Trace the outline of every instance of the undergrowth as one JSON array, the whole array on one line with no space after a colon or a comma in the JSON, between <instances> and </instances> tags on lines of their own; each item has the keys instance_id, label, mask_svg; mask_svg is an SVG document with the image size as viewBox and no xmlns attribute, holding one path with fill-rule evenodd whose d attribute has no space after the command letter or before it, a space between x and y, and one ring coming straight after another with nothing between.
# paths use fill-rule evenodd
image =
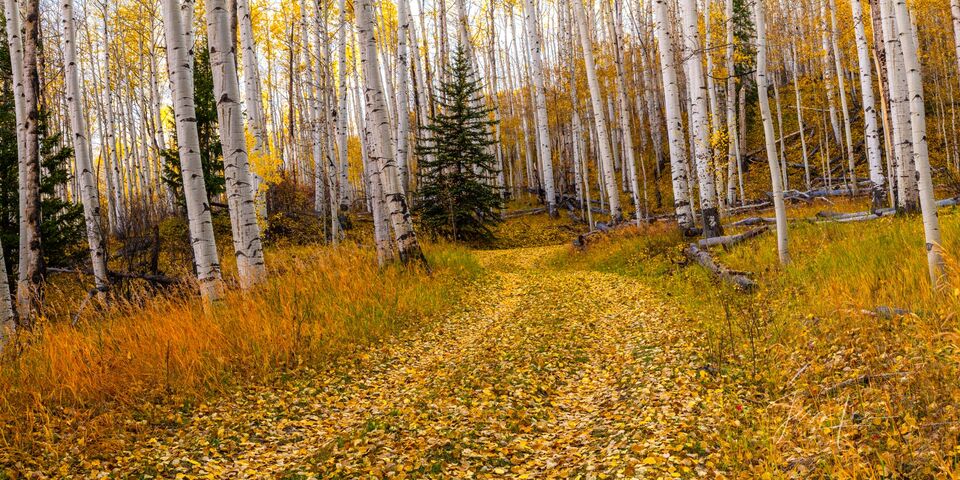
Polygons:
<instances>
[{"instance_id":1,"label":"undergrowth","mask_svg":"<svg viewBox=\"0 0 960 480\"><path fill-rule=\"evenodd\" d=\"M251 382L281 381L303 369L320 369L347 353L403 328L420 326L453 304L463 285L478 275L481 267L466 249L442 244L426 248L433 274L396 267L378 269L371 251L349 243L337 247L291 247L267 251L271 279L249 292L231 290L208 314L194 295L159 296L146 301L115 305L105 311L90 311L74 326L64 322L50 322L24 342L20 353L0 361L0 466L60 457L66 449L81 449L91 457L106 456L130 441L155 429L176 426L197 402Z\"/></svg>"},{"instance_id":2,"label":"undergrowth","mask_svg":"<svg viewBox=\"0 0 960 480\"><path fill-rule=\"evenodd\" d=\"M960 468L960 326L957 315L960 310L960 213L942 209L940 217L948 260L948 288L934 293L928 278L920 218L893 218L845 224L791 223L790 232L791 265L784 267L778 265L775 235L771 232L725 251L714 248L715 258L732 269L751 272L760 286L756 293L743 293L721 283L697 265L687 265L681 250L686 242L672 225L623 230L590 246L585 252L556 258L556 263L571 268L588 268L645 278L651 286L683 306L699 335L706 370L716 377L719 386L737 393L743 403L730 410L726 468L746 478L955 478ZM791 214L806 217L820 206Z\"/></svg>"}]
</instances>

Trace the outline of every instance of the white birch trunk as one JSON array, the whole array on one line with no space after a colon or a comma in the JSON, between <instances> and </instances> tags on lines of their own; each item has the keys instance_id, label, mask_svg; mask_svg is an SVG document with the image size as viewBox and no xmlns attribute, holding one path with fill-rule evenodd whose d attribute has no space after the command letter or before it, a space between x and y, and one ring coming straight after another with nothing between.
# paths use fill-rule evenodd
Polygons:
<instances>
[{"instance_id":1,"label":"white birch trunk","mask_svg":"<svg viewBox=\"0 0 960 480\"><path fill-rule=\"evenodd\" d=\"M186 43L193 38L184 31L178 0L163 0L162 5L169 74L173 84L173 96L178 148L184 187L191 242L193 248L196 273L202 297L209 302L217 301L222 295L221 272L200 158L200 150L193 93L192 44Z\"/></svg>"},{"instance_id":2,"label":"white birch trunk","mask_svg":"<svg viewBox=\"0 0 960 480\"><path fill-rule=\"evenodd\" d=\"M941 241L941 237L929 161L923 88L921 69L914 27L911 23L910 14L905 0L895 0L895 17L900 34L899 38L905 65L910 102L911 128L913 140L913 154L917 177L919 197L923 221L930 278L935 288L941 287L945 270Z\"/></svg>"},{"instance_id":3,"label":"white birch trunk","mask_svg":"<svg viewBox=\"0 0 960 480\"><path fill-rule=\"evenodd\" d=\"M409 139L410 135L409 122L409 109L408 86L410 82L409 71L409 57L407 41L409 37L409 29L410 17L408 9L407 0L397 0L398 29L397 36L397 55L396 66L397 82L395 91L396 97L397 130L396 153L396 160L401 170L401 185L404 192L408 192L410 185L410 178Z\"/></svg>"},{"instance_id":4,"label":"white birch trunk","mask_svg":"<svg viewBox=\"0 0 960 480\"><path fill-rule=\"evenodd\" d=\"M65 77L66 85L66 99L68 104L75 160L75 173L80 188L79 197L83 206L85 223L96 289L103 300L109 285L107 266L107 249L101 222L100 199L95 171L93 167L88 140L89 134L84 110L82 106L82 92L79 78L73 0L61 0L61 16L63 25Z\"/></svg>"},{"instance_id":5,"label":"white birch trunk","mask_svg":"<svg viewBox=\"0 0 960 480\"><path fill-rule=\"evenodd\" d=\"M807 148L805 128L802 109L802 95L799 84L799 64L797 61L796 47L791 45L792 72L795 98L795 103L797 114L798 129L800 133L804 171L805 186L808 191L812 188L808 152Z\"/></svg>"},{"instance_id":6,"label":"white birch trunk","mask_svg":"<svg viewBox=\"0 0 960 480\"><path fill-rule=\"evenodd\" d=\"M38 63L40 46L40 21L39 0L26 0L24 7L22 92L23 96L22 122L18 121L18 128L23 130L21 166L19 170L20 218L20 254L18 272L17 301L21 327L31 327L38 313L41 299L44 268L42 251L40 178L41 178L39 125L40 115L40 76Z\"/></svg>"},{"instance_id":7,"label":"white birch trunk","mask_svg":"<svg viewBox=\"0 0 960 480\"><path fill-rule=\"evenodd\" d=\"M956 58L958 69L958 73L960 73L960 0L951 0L951 12L954 35L954 45Z\"/></svg>"},{"instance_id":8,"label":"white birch trunk","mask_svg":"<svg viewBox=\"0 0 960 480\"><path fill-rule=\"evenodd\" d=\"M912 137L910 122L909 99L903 63L903 55L897 30L893 6L890 0L879 0L880 10L887 62L888 84L890 96L891 122L893 126L893 142L895 147L898 209L906 213L916 213L919 209L919 202L913 156Z\"/></svg>"},{"instance_id":9,"label":"white birch trunk","mask_svg":"<svg viewBox=\"0 0 960 480\"><path fill-rule=\"evenodd\" d=\"M9 281L6 266L4 249L0 242L0 352L2 352L6 344L9 340L14 335L16 326L15 321L15 314L11 294L9 287Z\"/></svg>"},{"instance_id":10,"label":"white birch trunk","mask_svg":"<svg viewBox=\"0 0 960 480\"><path fill-rule=\"evenodd\" d=\"M549 131L543 74L544 69L541 54L541 40L536 19L541 17L533 0L525 0L524 14L526 25L527 42L531 63L530 72L533 82L535 113L535 121L537 129L538 147L544 193L549 214L553 217L557 216L553 169L552 154Z\"/></svg>"},{"instance_id":11,"label":"white birch trunk","mask_svg":"<svg viewBox=\"0 0 960 480\"><path fill-rule=\"evenodd\" d=\"M713 169L711 163L711 152L709 134L709 122L707 108L707 95L701 58L702 53L699 38L697 6L695 0L682 0L682 20L685 66L688 76L687 80L688 92L691 101L692 109L689 114L690 118L690 131L694 147L695 164L699 186L699 194L704 236L708 238L722 236L722 228L716 202L716 193Z\"/></svg>"},{"instance_id":12,"label":"white birch trunk","mask_svg":"<svg viewBox=\"0 0 960 480\"><path fill-rule=\"evenodd\" d=\"M757 36L757 70L756 74L765 141L767 157L770 170L775 208L778 251L780 263L785 266L789 261L787 222L779 162L776 155L775 135L767 91L767 42L765 22L764 6L762 2L756 2L754 6L754 13Z\"/></svg>"},{"instance_id":13,"label":"white birch trunk","mask_svg":"<svg viewBox=\"0 0 960 480\"><path fill-rule=\"evenodd\" d=\"M865 134L868 157L869 175L871 181L873 208L881 208L884 202L885 182L882 165L880 140L878 130L871 69L871 63L865 31L862 7L859 0L851 0L851 4L858 55L862 102L864 114Z\"/></svg>"},{"instance_id":14,"label":"white birch trunk","mask_svg":"<svg viewBox=\"0 0 960 480\"><path fill-rule=\"evenodd\" d=\"M851 123L845 87L845 79L841 62L841 53L839 49L839 32L837 27L836 16L837 9L835 0L829 0L831 17L831 38L834 55L835 71L837 75L839 94L840 98L847 157L849 174L848 180L850 185L851 191L854 195L858 195L858 181L855 168L855 159L853 149L853 143L851 131Z\"/></svg>"},{"instance_id":15,"label":"white birch trunk","mask_svg":"<svg viewBox=\"0 0 960 480\"><path fill-rule=\"evenodd\" d=\"M623 35L621 22L620 1L615 1L613 10L609 14L610 29L613 34L614 56L614 61L616 69L615 84L617 96L617 104L621 130L624 156L623 161L627 163L626 173L629 177L631 194L634 205L636 223L639 226L642 219L639 189L640 189L637 172L631 124L630 106L628 100L626 90L626 77L623 64Z\"/></svg>"},{"instance_id":16,"label":"white birch trunk","mask_svg":"<svg viewBox=\"0 0 960 480\"><path fill-rule=\"evenodd\" d=\"M240 103L240 95L236 64L236 45L232 43L229 14L225 0L206 0L207 30L219 127L224 156L224 173L226 184L226 191L233 233L233 240L241 289L247 289L264 280L266 276L260 229L256 214L255 189L250 171Z\"/></svg>"},{"instance_id":17,"label":"white birch trunk","mask_svg":"<svg viewBox=\"0 0 960 480\"><path fill-rule=\"evenodd\" d=\"M252 25L252 13L250 9L249 0L237 0L237 9L242 53L241 57L243 69L244 91L244 100L248 121L248 126L254 139L254 152L263 157L270 157L270 149L263 102L258 60ZM251 172L254 184L258 214L264 219L267 215L263 184L263 178L255 172Z\"/></svg>"},{"instance_id":18,"label":"white birch trunk","mask_svg":"<svg viewBox=\"0 0 960 480\"><path fill-rule=\"evenodd\" d=\"M422 252L413 227L405 195L400 186L399 174L391 146L391 128L385 104L378 57L372 0L357 0L355 8L362 66L365 88L365 101L369 118L368 124L372 130L371 135L376 137L374 150L391 223L393 227L400 258L403 263L419 262L426 265L426 260Z\"/></svg>"},{"instance_id":19,"label":"white birch trunk","mask_svg":"<svg viewBox=\"0 0 960 480\"><path fill-rule=\"evenodd\" d=\"M347 100L348 96L347 75L347 34L348 26L346 20L346 11L345 0L339 0L338 4L339 14L338 49L338 103L336 123L337 135L337 150L340 178L338 195L341 209L345 209L349 203L349 181L348 176L349 172L348 159L348 114Z\"/></svg>"},{"instance_id":20,"label":"white birch trunk","mask_svg":"<svg viewBox=\"0 0 960 480\"><path fill-rule=\"evenodd\" d=\"M610 138L604 115L603 100L600 90L593 53L592 43L582 0L572 0L573 11L578 30L585 63L586 72L591 99L596 133L596 141L599 152L599 160L602 167L604 184L607 195L612 222L617 223L622 219L622 215L611 150Z\"/></svg>"},{"instance_id":21,"label":"white birch trunk","mask_svg":"<svg viewBox=\"0 0 960 480\"><path fill-rule=\"evenodd\" d=\"M683 229L692 229L695 225L693 213L689 197L683 129L680 107L680 98L673 42L667 0L654 0L654 28L657 42L659 47L660 67L663 78L663 87L674 199L674 204L679 226Z\"/></svg>"}]
</instances>

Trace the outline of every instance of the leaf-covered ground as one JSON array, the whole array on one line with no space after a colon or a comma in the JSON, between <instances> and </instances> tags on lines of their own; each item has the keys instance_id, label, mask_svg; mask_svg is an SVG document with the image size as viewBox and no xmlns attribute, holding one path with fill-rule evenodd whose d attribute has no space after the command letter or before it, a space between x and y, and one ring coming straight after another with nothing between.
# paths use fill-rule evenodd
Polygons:
<instances>
[{"instance_id":1,"label":"leaf-covered ground","mask_svg":"<svg viewBox=\"0 0 960 480\"><path fill-rule=\"evenodd\" d=\"M408 332L329 367L305 373L278 385L246 388L210 404L199 405L187 414L183 426L134 446L112 461L65 464L63 472L82 470L82 476L112 473L114 477L155 478L382 478L428 477L443 478L605 478L716 477L722 473L721 416L739 408L700 366L693 330L676 308L636 279L588 270L557 270L546 266L561 246L478 252L486 272L445 320Z\"/></svg>"}]
</instances>

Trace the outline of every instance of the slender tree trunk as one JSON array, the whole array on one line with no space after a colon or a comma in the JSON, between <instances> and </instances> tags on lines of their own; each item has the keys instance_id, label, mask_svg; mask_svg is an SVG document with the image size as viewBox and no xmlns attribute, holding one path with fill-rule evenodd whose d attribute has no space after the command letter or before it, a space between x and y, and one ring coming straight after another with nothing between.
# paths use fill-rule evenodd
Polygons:
<instances>
[{"instance_id":1,"label":"slender tree trunk","mask_svg":"<svg viewBox=\"0 0 960 480\"><path fill-rule=\"evenodd\" d=\"M812 187L811 182L810 169L807 146L805 128L802 109L802 95L799 83L799 64L797 61L796 47L791 45L792 71L797 115L798 129L800 133L804 171L805 187L809 191Z\"/></svg>"},{"instance_id":2,"label":"slender tree trunk","mask_svg":"<svg viewBox=\"0 0 960 480\"><path fill-rule=\"evenodd\" d=\"M348 25L346 21L346 11L345 0L339 0L338 4L339 18L338 45L338 91L337 138L337 150L340 175L340 186L338 194L340 202L340 209L345 210L349 204L349 192L348 187L349 183L348 146L348 122L347 101L348 95L347 76L347 35Z\"/></svg>"},{"instance_id":3,"label":"slender tree trunk","mask_svg":"<svg viewBox=\"0 0 960 480\"><path fill-rule=\"evenodd\" d=\"M830 124L832 128L833 137L836 144L842 145L839 122L834 99L833 67L830 62L831 54L830 31L825 27L825 23L829 21L826 10L826 0L821 5L821 20L824 24L821 35L823 55L822 59L823 81L826 92L826 100L828 105Z\"/></svg>"},{"instance_id":4,"label":"slender tree trunk","mask_svg":"<svg viewBox=\"0 0 960 480\"><path fill-rule=\"evenodd\" d=\"M790 260L788 245L787 221L781 179L780 166L776 155L775 136L767 92L767 42L765 21L764 6L762 2L756 2L754 6L754 13L757 36L757 69L756 73L760 106L764 131L766 151L771 177L776 216L777 241L779 258L782 265L788 264Z\"/></svg>"},{"instance_id":5,"label":"slender tree trunk","mask_svg":"<svg viewBox=\"0 0 960 480\"><path fill-rule=\"evenodd\" d=\"M109 207L113 211L114 222L110 225L113 235L121 235L127 230L127 214L124 199L125 190L121 175L120 158L115 131L116 125L113 104L113 94L110 65L109 22L104 21L104 36L103 81L106 122L105 129L103 133L104 167L109 199ZM106 2L103 13L105 18L109 18Z\"/></svg>"},{"instance_id":6,"label":"slender tree trunk","mask_svg":"<svg viewBox=\"0 0 960 480\"><path fill-rule=\"evenodd\" d=\"M923 220L930 278L935 288L942 287L945 267L942 251L940 230L929 162L923 84L916 37L905 0L895 0L895 14L907 77L907 82L910 101L911 129L913 140L913 151L921 209Z\"/></svg>"},{"instance_id":7,"label":"slender tree trunk","mask_svg":"<svg viewBox=\"0 0 960 480\"><path fill-rule=\"evenodd\" d=\"M396 94L397 135L396 148L396 161L401 170L401 185L404 192L408 192L410 187L410 179L409 138L410 134L409 127L409 109L408 86L410 82L409 55L407 45L409 30L410 16L408 10L407 0L397 0L398 18L396 73L397 77Z\"/></svg>"},{"instance_id":8,"label":"slender tree trunk","mask_svg":"<svg viewBox=\"0 0 960 480\"><path fill-rule=\"evenodd\" d=\"M524 14L528 39L529 56L532 64L530 70L534 88L535 118L539 142L540 164L545 197L549 214L553 217L557 217L556 202L556 196L554 186L553 162L549 131L543 74L544 70L541 55L541 39L536 19L541 17L533 0L526 0Z\"/></svg>"},{"instance_id":9,"label":"slender tree trunk","mask_svg":"<svg viewBox=\"0 0 960 480\"><path fill-rule=\"evenodd\" d=\"M620 1L616 0L614 4L614 10L609 13L610 29L613 34L614 62L616 69L615 81L617 97L617 103L620 122L624 156L623 161L627 163L626 171L629 177L631 194L634 205L636 223L639 227L642 217L639 193L639 183L636 168L636 163L632 132L630 109L626 91L627 87L626 77L623 64L623 49L624 51Z\"/></svg>"},{"instance_id":10,"label":"slender tree trunk","mask_svg":"<svg viewBox=\"0 0 960 480\"><path fill-rule=\"evenodd\" d=\"M603 102L593 54L593 48L582 0L572 0L575 21L577 25L584 58L596 132L596 141L603 172L604 184L606 191L613 223L618 223L622 218L622 213L616 181L610 143L610 138L604 116Z\"/></svg>"},{"instance_id":11,"label":"slender tree trunk","mask_svg":"<svg viewBox=\"0 0 960 480\"><path fill-rule=\"evenodd\" d=\"M222 294L221 272L201 162L194 96L192 63L193 51L191 42L193 36L184 31L178 0L162 0L164 30L167 48L167 62L173 85L173 96L178 148L182 174L191 242L194 252L194 262L201 295L208 302L218 301Z\"/></svg>"},{"instance_id":12,"label":"slender tree trunk","mask_svg":"<svg viewBox=\"0 0 960 480\"><path fill-rule=\"evenodd\" d=\"M834 54L834 60L838 83L838 87L841 104L841 110L843 118L843 123L849 174L848 178L852 194L857 196L858 192L858 181L855 168L856 159L854 155L848 104L845 87L845 79L841 62L841 53L839 49L839 32L837 26L836 16L837 10L835 0L829 0L831 17L831 32L832 46Z\"/></svg>"},{"instance_id":13,"label":"slender tree trunk","mask_svg":"<svg viewBox=\"0 0 960 480\"><path fill-rule=\"evenodd\" d=\"M689 199L684 138L682 130L683 126L680 108L680 97L674 52L674 48L668 9L667 0L654 0L654 16L656 40L659 46L660 67L663 78L663 90L665 107L674 200L674 206L680 228L688 230L695 227L693 212Z\"/></svg>"},{"instance_id":14,"label":"slender tree trunk","mask_svg":"<svg viewBox=\"0 0 960 480\"><path fill-rule=\"evenodd\" d=\"M86 115L81 104L82 98L78 69L75 22L73 4L73 0L61 0L61 14L63 26L65 75L66 85L66 99L68 103L75 160L75 167L80 189L80 197L84 211L85 222L96 289L103 299L109 286L107 271L107 248L101 224L100 198L95 174L89 149Z\"/></svg>"},{"instance_id":15,"label":"slender tree trunk","mask_svg":"<svg viewBox=\"0 0 960 480\"><path fill-rule=\"evenodd\" d=\"M709 134L709 122L707 108L707 92L705 88L699 36L697 6L695 0L682 0L682 22L685 65L685 69L688 75L687 84L692 106L690 114L690 132L693 138L695 163L699 186L699 195L703 227L703 233L706 238L721 236L723 231L716 202L716 193L713 170L711 164L711 152Z\"/></svg>"},{"instance_id":16,"label":"slender tree trunk","mask_svg":"<svg viewBox=\"0 0 960 480\"><path fill-rule=\"evenodd\" d=\"M386 110L377 50L372 0L357 0L355 6L361 58L365 88L365 101L369 118L368 123L373 130L372 135L376 136L375 148L382 186L395 236L400 258L403 263L419 262L426 265L426 261L414 231L405 195L400 186L400 178L391 147L391 128Z\"/></svg>"},{"instance_id":17,"label":"slender tree trunk","mask_svg":"<svg viewBox=\"0 0 960 480\"><path fill-rule=\"evenodd\" d=\"M237 12L242 53L241 58L243 67L244 95L248 125L254 140L253 153L263 159L270 157L270 148L263 101L258 59L252 25L252 13L250 9L249 0L237 0ZM265 218L267 214L264 195L263 178L254 171L251 172L254 183L255 197L258 212L260 216Z\"/></svg>"},{"instance_id":18,"label":"slender tree trunk","mask_svg":"<svg viewBox=\"0 0 960 480\"><path fill-rule=\"evenodd\" d=\"M23 53L23 118L19 128L23 130L23 146L24 151L22 172L20 176L20 255L17 296L21 327L31 327L41 305L44 270L40 224L41 220L40 201L40 169L39 134L40 80L38 66L38 57L40 46L40 25L39 0L26 0L24 4Z\"/></svg>"},{"instance_id":19,"label":"slender tree trunk","mask_svg":"<svg viewBox=\"0 0 960 480\"><path fill-rule=\"evenodd\" d=\"M890 90L890 104L893 127L893 141L895 146L898 207L903 213L916 213L919 209L919 197L914 165L909 99L906 77L904 70L903 53L901 48L893 6L890 0L879 0L887 61L888 82Z\"/></svg>"},{"instance_id":20,"label":"slender tree trunk","mask_svg":"<svg viewBox=\"0 0 960 480\"><path fill-rule=\"evenodd\" d=\"M236 64L236 45L230 31L230 12L226 11L226 0L205 0L208 38L219 124L219 129L224 155L224 171L227 197L233 233L233 240L241 289L247 289L264 280L266 276L260 229L256 216L255 189L250 171L240 103L240 95Z\"/></svg>"},{"instance_id":21,"label":"slender tree trunk","mask_svg":"<svg viewBox=\"0 0 960 480\"><path fill-rule=\"evenodd\" d=\"M875 209L883 207L885 190L879 135L878 131L871 70L871 64L865 31L862 7L859 0L850 0L851 6L857 47L864 118L865 134L868 155L869 175L872 186L872 204Z\"/></svg>"},{"instance_id":22,"label":"slender tree trunk","mask_svg":"<svg viewBox=\"0 0 960 480\"><path fill-rule=\"evenodd\" d=\"M0 243L0 352L2 352L5 346L16 332L15 313L11 296L5 258L5 253L3 249L2 243Z\"/></svg>"},{"instance_id":23,"label":"slender tree trunk","mask_svg":"<svg viewBox=\"0 0 960 480\"><path fill-rule=\"evenodd\" d=\"M958 70L960 74L960 0L951 0L951 15L953 24L955 52Z\"/></svg>"}]
</instances>

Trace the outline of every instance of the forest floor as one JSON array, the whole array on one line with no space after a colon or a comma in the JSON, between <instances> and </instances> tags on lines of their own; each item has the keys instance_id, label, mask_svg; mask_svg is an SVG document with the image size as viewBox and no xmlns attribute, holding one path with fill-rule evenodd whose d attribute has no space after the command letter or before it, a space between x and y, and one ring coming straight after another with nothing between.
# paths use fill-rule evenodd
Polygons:
<instances>
[{"instance_id":1,"label":"forest floor","mask_svg":"<svg viewBox=\"0 0 960 480\"><path fill-rule=\"evenodd\" d=\"M720 448L719 412L741 409L705 370L697 349L696 329L686 328L682 313L639 280L611 273L551 266L550 260L569 246L551 246L476 252L485 271L446 319L423 328L411 330L320 371L309 371L278 385L245 388L226 398L196 407L184 426L134 446L112 461L94 466L122 477L233 478L271 476L277 478L333 478L433 476L446 478L643 477L717 477Z\"/></svg>"}]
</instances>

